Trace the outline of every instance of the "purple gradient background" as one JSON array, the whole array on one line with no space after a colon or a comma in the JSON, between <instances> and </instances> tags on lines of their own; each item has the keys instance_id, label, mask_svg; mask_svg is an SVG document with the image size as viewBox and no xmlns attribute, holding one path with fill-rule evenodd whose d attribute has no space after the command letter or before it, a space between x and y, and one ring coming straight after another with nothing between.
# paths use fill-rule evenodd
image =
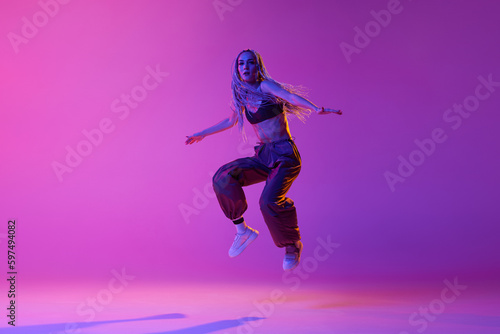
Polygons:
<instances>
[{"instance_id":1,"label":"purple gradient background","mask_svg":"<svg viewBox=\"0 0 500 334\"><path fill-rule=\"evenodd\" d=\"M178 206L194 206L195 192L209 186L213 172L222 164L250 154L256 137L247 125L250 142L244 144L235 128L188 147L184 137L219 122L229 114L231 62L241 49L251 48L260 52L273 79L308 87L313 103L344 110L344 116L311 116L305 124L293 118L289 124L303 159L303 169L288 194L297 205L305 256L312 256L318 237L331 236L332 241L341 245L332 257L320 264L314 276L329 281L358 280L468 276L478 279L496 279L499 273L499 162L498 158L500 87L454 131L442 118L445 111L474 93L480 75L500 81L499 3L494 1L401 1L402 11L348 63L339 46L343 42L353 44L355 26L363 27L373 19L369 11L386 9L388 1L283 1L245 0L219 17L211 1L73 1L61 6L58 13L16 52L6 36L10 32L20 34L23 16L30 18L41 8L37 1L4 2L0 12L1 42L0 215L4 246L7 219L18 220L18 269L23 282L93 280L109 280L111 269L124 268L143 282L190 278L224 280L281 276L282 250L274 246L256 204L264 184L246 188L249 208L244 218L262 234L240 258L229 259L226 253L236 231L211 197L186 222ZM417 148L413 140L429 138L434 128L442 128L447 137L415 172L391 191L384 176L385 171L397 172L399 154L406 158ZM60 183L51 166L54 161L64 163L67 144L73 148L85 138L81 131L95 129L103 118L111 119L115 127L72 173L65 173ZM123 121L111 109L111 102L141 83L148 67L158 66L169 74Z\"/></svg>"}]
</instances>

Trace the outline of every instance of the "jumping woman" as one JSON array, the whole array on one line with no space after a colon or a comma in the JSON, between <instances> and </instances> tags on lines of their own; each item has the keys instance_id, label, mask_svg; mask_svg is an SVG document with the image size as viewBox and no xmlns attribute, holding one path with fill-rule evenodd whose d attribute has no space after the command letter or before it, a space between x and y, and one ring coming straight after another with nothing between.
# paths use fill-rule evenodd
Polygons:
<instances>
[{"instance_id":1,"label":"jumping woman","mask_svg":"<svg viewBox=\"0 0 500 334\"><path fill-rule=\"evenodd\" d=\"M293 114L302 119L312 111L318 114L342 114L341 110L337 110L319 107L307 100L297 87L281 83L271 78L264 65L261 55L256 51L248 49L239 53L234 62L232 77L232 111L229 117L211 127L187 137L186 144L198 142L207 136L226 130L237 124L242 132L245 117L252 126L260 142L255 147L255 156L237 159L221 167L213 176L213 187L220 205L224 213L234 224L237 232L233 243L229 250L229 257L238 256L260 233L246 224L243 215L247 209L247 203L242 187L266 181L259 203L264 220L277 247L286 248L283 264L284 271L294 269L299 263L303 246L298 226L296 210L293 201L285 196L301 170L301 157L290 133L287 118L287 114Z\"/></svg>"}]
</instances>

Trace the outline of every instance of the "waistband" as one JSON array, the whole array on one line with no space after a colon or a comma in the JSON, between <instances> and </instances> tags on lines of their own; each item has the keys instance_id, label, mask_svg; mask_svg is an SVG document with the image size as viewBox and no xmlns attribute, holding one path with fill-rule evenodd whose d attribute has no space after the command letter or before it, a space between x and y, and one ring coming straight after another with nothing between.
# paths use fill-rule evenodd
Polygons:
<instances>
[{"instance_id":1,"label":"waistband","mask_svg":"<svg viewBox=\"0 0 500 334\"><path fill-rule=\"evenodd\" d=\"M274 145L280 143L285 142L287 141L292 143L295 144L294 141L295 138L293 137L291 138L287 138L274 141L270 142L257 142L258 147L259 146L264 145Z\"/></svg>"}]
</instances>

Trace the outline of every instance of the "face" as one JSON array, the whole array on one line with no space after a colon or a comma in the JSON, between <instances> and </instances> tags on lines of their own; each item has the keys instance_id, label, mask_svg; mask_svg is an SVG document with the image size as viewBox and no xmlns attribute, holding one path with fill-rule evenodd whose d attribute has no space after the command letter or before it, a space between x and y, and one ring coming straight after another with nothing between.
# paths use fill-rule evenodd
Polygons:
<instances>
[{"instance_id":1,"label":"face","mask_svg":"<svg viewBox=\"0 0 500 334\"><path fill-rule=\"evenodd\" d=\"M252 52L243 52L238 59L238 71L241 79L246 82L253 83L257 81L258 75L258 65L254 55Z\"/></svg>"}]
</instances>

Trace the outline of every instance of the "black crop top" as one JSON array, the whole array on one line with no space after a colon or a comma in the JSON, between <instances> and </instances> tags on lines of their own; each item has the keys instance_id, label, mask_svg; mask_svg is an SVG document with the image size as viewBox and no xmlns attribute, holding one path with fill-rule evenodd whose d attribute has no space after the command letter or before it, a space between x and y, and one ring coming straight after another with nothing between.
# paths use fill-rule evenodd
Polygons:
<instances>
[{"instance_id":1,"label":"black crop top","mask_svg":"<svg viewBox=\"0 0 500 334\"><path fill-rule=\"evenodd\" d=\"M255 113L249 112L245 106L245 112L247 120L252 124L255 124L274 117L282 113L283 113L283 108L282 104L273 103L269 100L265 102L261 102L261 105Z\"/></svg>"}]
</instances>

